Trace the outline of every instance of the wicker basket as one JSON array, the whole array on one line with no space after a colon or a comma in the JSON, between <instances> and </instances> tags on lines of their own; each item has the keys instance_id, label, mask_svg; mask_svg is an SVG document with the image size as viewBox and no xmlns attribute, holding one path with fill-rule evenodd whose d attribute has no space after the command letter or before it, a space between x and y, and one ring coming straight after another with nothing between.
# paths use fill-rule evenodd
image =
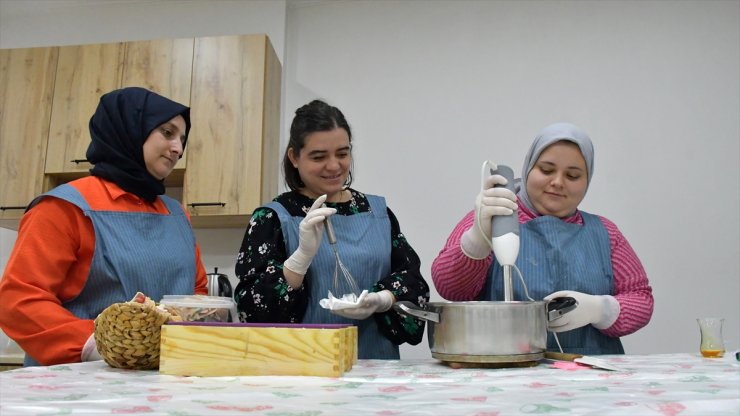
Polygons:
<instances>
[{"instance_id":1,"label":"wicker basket","mask_svg":"<svg viewBox=\"0 0 740 416\"><path fill-rule=\"evenodd\" d=\"M107 364L116 368L140 370L156 369L159 367L161 326L170 320L179 320L165 310L158 309L152 300L147 297L143 304L134 300L129 302L113 304L104 310L94 321L95 325L94 335L98 352ZM140 298L139 293L134 299Z\"/></svg>"}]
</instances>

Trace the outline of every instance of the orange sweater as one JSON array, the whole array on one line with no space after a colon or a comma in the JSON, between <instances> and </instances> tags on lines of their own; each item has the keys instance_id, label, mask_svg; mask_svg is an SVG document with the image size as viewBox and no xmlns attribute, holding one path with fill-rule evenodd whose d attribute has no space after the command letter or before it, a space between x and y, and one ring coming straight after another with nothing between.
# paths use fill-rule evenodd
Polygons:
<instances>
[{"instance_id":1,"label":"orange sweater","mask_svg":"<svg viewBox=\"0 0 740 416\"><path fill-rule=\"evenodd\" d=\"M86 283L95 248L95 235L92 221L77 207L66 201L56 198L43 198L38 205L24 215L20 223L17 239L0 282L0 327L30 355L43 365L79 362L82 348L94 329L93 320L79 319L63 307L61 303L77 297ZM113 183L92 176L68 183L82 193L92 209L101 210L156 213L167 214L168 210L160 199L149 203L132 194L126 192ZM197 269L194 291L198 294L207 294L207 278L201 261L199 248L196 244L195 250Z\"/></svg>"}]
</instances>

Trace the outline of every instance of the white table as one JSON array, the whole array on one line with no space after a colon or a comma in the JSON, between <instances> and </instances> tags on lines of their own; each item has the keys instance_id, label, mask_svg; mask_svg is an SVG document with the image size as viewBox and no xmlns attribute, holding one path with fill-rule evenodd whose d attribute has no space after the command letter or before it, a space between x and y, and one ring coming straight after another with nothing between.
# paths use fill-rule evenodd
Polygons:
<instances>
[{"instance_id":1,"label":"white table","mask_svg":"<svg viewBox=\"0 0 740 416\"><path fill-rule=\"evenodd\" d=\"M501 369L471 368L453 369L435 360L361 360L341 378L269 376L255 377L182 377L161 375L155 371L130 371L114 369L101 362L16 369L0 373L0 416L66 414L225 415L310 416L317 415L465 415L487 416L512 414L669 416L702 415L740 415L740 364L731 353L720 359L705 359L696 354L668 354L664 355L644 355L602 356L623 371L613 372L578 366L572 363L543 361L534 367Z\"/></svg>"}]
</instances>

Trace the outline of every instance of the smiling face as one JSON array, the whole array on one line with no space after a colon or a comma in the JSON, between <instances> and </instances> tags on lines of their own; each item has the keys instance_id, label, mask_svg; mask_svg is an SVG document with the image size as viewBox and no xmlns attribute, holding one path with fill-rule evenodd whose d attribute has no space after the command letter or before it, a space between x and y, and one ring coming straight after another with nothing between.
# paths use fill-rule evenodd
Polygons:
<instances>
[{"instance_id":1,"label":"smiling face","mask_svg":"<svg viewBox=\"0 0 740 416\"><path fill-rule=\"evenodd\" d=\"M574 143L566 141L559 141L549 146L541 153L534 166L528 174L526 185L529 198L534 208L542 215L549 215L562 218L573 214L585 196L588 184L588 174L585 160L578 146Z\"/></svg>"},{"instance_id":2,"label":"smiling face","mask_svg":"<svg viewBox=\"0 0 740 416\"><path fill-rule=\"evenodd\" d=\"M144 159L147 170L152 176L159 180L165 179L172 171L182 154L183 150L183 144L185 140L186 125L183 117L178 115L167 122L155 128L149 135L144 143L143 148Z\"/></svg>"},{"instance_id":3,"label":"smiling face","mask_svg":"<svg viewBox=\"0 0 740 416\"><path fill-rule=\"evenodd\" d=\"M303 148L296 155L292 148L288 149L288 157L293 166L298 170L301 180L305 186L300 189L301 193L314 199L323 194L327 194L327 201L334 201L339 199L348 177L351 164L351 150L348 132L342 128L335 128L328 131L317 131L306 136Z\"/></svg>"}]
</instances>

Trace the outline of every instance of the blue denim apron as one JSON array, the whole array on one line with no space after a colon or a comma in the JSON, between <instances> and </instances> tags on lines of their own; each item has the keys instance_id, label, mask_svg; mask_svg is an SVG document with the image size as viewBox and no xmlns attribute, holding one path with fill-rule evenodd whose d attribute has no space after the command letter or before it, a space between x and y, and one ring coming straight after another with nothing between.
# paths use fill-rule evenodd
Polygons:
<instances>
[{"instance_id":1,"label":"blue denim apron","mask_svg":"<svg viewBox=\"0 0 740 416\"><path fill-rule=\"evenodd\" d=\"M581 211L583 218L583 225L567 223L553 216L542 216L520 225L520 251L516 264L521 272L531 298L535 300L541 300L546 296L559 290L569 290L598 295L613 295L613 274L609 236L605 228L597 216ZM564 352L579 354L624 354L620 339L606 336L590 324L580 328L557 334ZM504 300L503 269L496 261L494 256L494 262L490 269L486 285L482 292L483 300ZM513 271L514 300L527 301L526 296L517 273ZM547 350L558 351L557 344L552 334L548 332Z\"/></svg>"},{"instance_id":2,"label":"blue denim apron","mask_svg":"<svg viewBox=\"0 0 740 416\"><path fill-rule=\"evenodd\" d=\"M351 273L361 290L366 289L370 291L375 283L390 274L391 241L391 228L384 199L378 196L366 195L372 211L345 216L341 215L330 216L337 241L337 248L341 261ZM333 251L324 235L320 247L307 272L306 277L310 289L307 309L303 319L303 323L339 323L356 325L358 329L358 358L363 359L400 359L399 348L380 333L375 318L371 316L363 320L353 320L333 314L319 305L319 300L326 297L332 288L336 262ZM265 205L277 213L280 220L287 252L292 253L299 247L299 225L303 217L292 217L283 206L275 202Z\"/></svg>"},{"instance_id":3,"label":"blue denim apron","mask_svg":"<svg viewBox=\"0 0 740 416\"><path fill-rule=\"evenodd\" d=\"M48 196L56 197L76 205L91 219L95 233L95 248L87 281L78 296L63 303L62 306L81 319L93 319L109 305L131 300L138 291L158 302L165 294L186 295L194 293L196 269L195 238L190 224L180 204L175 200L164 195L160 196L169 211L169 215L151 213L92 210L85 199L76 188L65 183L32 201L31 207L41 198ZM39 365L35 360L26 355L24 366Z\"/></svg>"}]
</instances>

